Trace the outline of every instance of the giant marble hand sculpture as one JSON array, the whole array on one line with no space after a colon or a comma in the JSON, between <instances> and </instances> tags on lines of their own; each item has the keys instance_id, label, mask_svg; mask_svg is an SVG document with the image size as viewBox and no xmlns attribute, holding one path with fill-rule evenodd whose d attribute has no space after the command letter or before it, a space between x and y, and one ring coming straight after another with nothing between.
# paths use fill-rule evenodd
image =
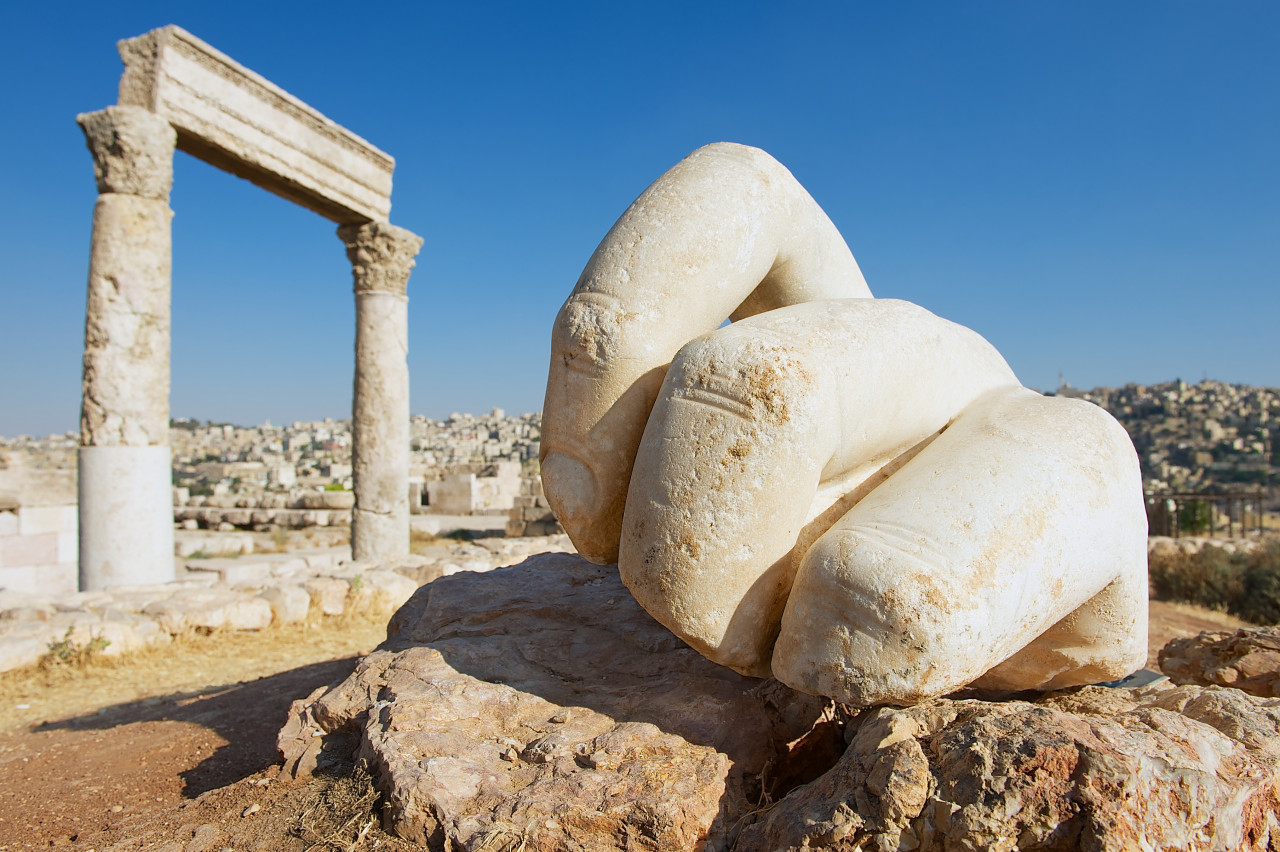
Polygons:
<instances>
[{"instance_id":1,"label":"giant marble hand sculpture","mask_svg":"<svg viewBox=\"0 0 1280 852\"><path fill-rule=\"evenodd\" d=\"M776 677L792 687L858 706L919 701L971 684L998 689L1054 688L1115 678L1140 667L1146 652L1146 524L1138 461L1126 433L1107 413L1086 402L1042 396L1021 386L999 353L977 334L903 301L873 299L853 257L832 223L788 171L762 151L728 143L698 149L652 184L609 230L556 319L542 430L542 474L547 498L582 556L601 563L617 560L623 581L649 613L701 653L744 674Z\"/></svg>"}]
</instances>

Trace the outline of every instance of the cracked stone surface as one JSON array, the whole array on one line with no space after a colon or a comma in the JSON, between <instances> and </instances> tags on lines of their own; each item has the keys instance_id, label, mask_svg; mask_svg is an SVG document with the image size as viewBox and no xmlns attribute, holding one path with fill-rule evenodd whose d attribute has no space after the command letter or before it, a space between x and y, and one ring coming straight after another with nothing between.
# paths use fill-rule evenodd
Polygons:
<instances>
[{"instance_id":1,"label":"cracked stone surface","mask_svg":"<svg viewBox=\"0 0 1280 852\"><path fill-rule=\"evenodd\" d=\"M1036 703L938 699L907 709L888 708L865 712L851 729L846 754L825 776L788 796L741 834L737 852L814 849L1185 850L1273 849L1277 838L1277 784L1280 780L1280 702L1256 698L1236 690L1164 684L1139 690L1090 687L1047 695Z\"/></svg>"},{"instance_id":2,"label":"cracked stone surface","mask_svg":"<svg viewBox=\"0 0 1280 852\"><path fill-rule=\"evenodd\" d=\"M1236 632L1203 632L1194 637L1172 639L1160 652L1159 659L1161 670L1177 683L1212 684L1233 687L1258 696L1280 697L1280 627L1239 628Z\"/></svg>"},{"instance_id":3,"label":"cracked stone surface","mask_svg":"<svg viewBox=\"0 0 1280 852\"><path fill-rule=\"evenodd\" d=\"M289 764L305 768L323 742L318 733L361 730L361 754L371 764L389 803L392 823L402 837L458 849L503 848L509 842L545 850L697 849L708 839L720 844L753 804L755 779L820 717L825 701L793 692L775 681L750 679L707 661L650 618L624 589L615 571L567 554L544 554L483 575L443 577L422 588L391 620L388 643L364 660L350 679L322 696L296 703L280 744Z\"/></svg>"}]
</instances>

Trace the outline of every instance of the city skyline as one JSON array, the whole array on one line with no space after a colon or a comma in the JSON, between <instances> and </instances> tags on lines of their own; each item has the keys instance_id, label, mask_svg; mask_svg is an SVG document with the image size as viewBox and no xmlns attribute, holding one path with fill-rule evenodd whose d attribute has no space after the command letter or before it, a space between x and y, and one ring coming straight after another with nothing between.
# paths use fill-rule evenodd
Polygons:
<instances>
[{"instance_id":1,"label":"city skyline","mask_svg":"<svg viewBox=\"0 0 1280 852\"><path fill-rule=\"evenodd\" d=\"M1061 373L1078 388L1186 379L1280 387L1272 321L1280 305L1273 278L1280 259L1280 108L1274 95L1280 74L1274 43L1280 11L1262 2L1215 7L1150 3L890 7L833 4L786 10L751 4L604 9L570 4L546 11L506 3L455 9L428 5L362 18L334 5L186 9L138 2L124 8L27 6L12 12L1 63L12 81L1 184L0 249L8 261L0 279L0 435L57 433L77 429L90 216L95 194L92 165L74 116L113 103L120 70L114 42L172 22L180 25L397 158L392 219L427 240L409 284L411 410L433 418L500 407L513 412L541 410L551 321L605 230L647 184L697 146L722 139L761 146L790 168L843 231L876 296L908 299L987 336L1028 386L1051 390ZM350 416L353 327L350 269L331 223L180 153L175 159L172 417L250 424Z\"/></svg>"}]
</instances>

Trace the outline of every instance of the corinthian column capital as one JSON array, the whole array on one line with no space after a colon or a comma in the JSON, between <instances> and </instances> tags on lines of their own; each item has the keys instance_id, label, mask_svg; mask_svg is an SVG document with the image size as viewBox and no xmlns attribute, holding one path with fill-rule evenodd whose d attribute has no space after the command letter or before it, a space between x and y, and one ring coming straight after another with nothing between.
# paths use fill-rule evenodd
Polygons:
<instances>
[{"instance_id":1,"label":"corinthian column capital","mask_svg":"<svg viewBox=\"0 0 1280 852\"><path fill-rule=\"evenodd\" d=\"M127 106L111 106L102 110L77 116L77 121L85 135L87 144L93 156L95 173L99 193L113 193L137 196L168 202L173 173L173 154L176 142L176 132L167 120L141 107Z\"/></svg>"},{"instance_id":2,"label":"corinthian column capital","mask_svg":"<svg viewBox=\"0 0 1280 852\"><path fill-rule=\"evenodd\" d=\"M348 257L353 266L354 288L356 292L385 292L405 296L409 275L415 264L415 258L423 243L423 239L406 229L383 222L374 221L360 225L345 225L338 228L338 234L345 244Z\"/></svg>"}]
</instances>

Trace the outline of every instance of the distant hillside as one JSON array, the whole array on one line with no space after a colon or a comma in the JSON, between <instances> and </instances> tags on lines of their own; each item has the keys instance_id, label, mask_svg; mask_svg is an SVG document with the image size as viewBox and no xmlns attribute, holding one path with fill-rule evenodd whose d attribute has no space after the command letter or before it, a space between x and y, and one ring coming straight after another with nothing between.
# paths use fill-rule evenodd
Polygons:
<instances>
[{"instance_id":1,"label":"distant hillside","mask_svg":"<svg viewBox=\"0 0 1280 852\"><path fill-rule=\"evenodd\" d=\"M1127 429L1137 449L1148 488L1187 491L1248 489L1280 483L1280 389L1207 381L1192 385L1181 380L1153 385L1128 384L1120 388L1103 387L1083 392L1064 384L1055 395L1086 399L1106 409Z\"/></svg>"}]
</instances>

